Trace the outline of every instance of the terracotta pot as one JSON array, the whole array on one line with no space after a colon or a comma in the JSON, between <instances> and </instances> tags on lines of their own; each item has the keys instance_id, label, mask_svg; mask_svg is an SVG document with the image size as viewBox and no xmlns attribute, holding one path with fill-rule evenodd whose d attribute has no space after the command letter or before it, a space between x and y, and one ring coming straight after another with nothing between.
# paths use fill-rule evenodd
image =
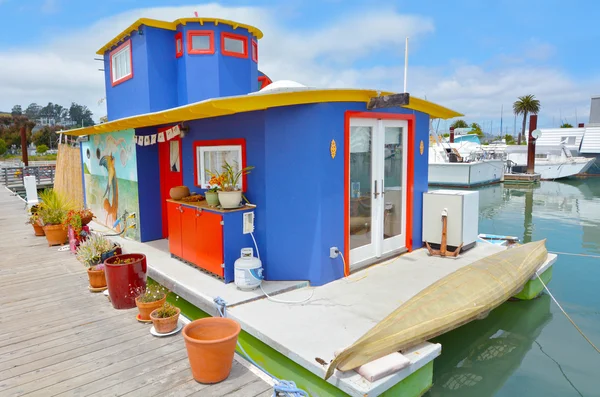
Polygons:
<instances>
[{"instance_id":1,"label":"terracotta pot","mask_svg":"<svg viewBox=\"0 0 600 397\"><path fill-rule=\"evenodd\" d=\"M190 194L189 188L186 186L177 186L172 188L171 188L169 193L172 199L176 200L180 200L185 197L188 197Z\"/></svg>"},{"instance_id":2,"label":"terracotta pot","mask_svg":"<svg viewBox=\"0 0 600 397\"><path fill-rule=\"evenodd\" d=\"M90 285L90 287L95 288L103 288L107 286L107 284L104 270L92 270L91 268L86 272L88 272L88 276Z\"/></svg>"},{"instance_id":3,"label":"terracotta pot","mask_svg":"<svg viewBox=\"0 0 600 397\"><path fill-rule=\"evenodd\" d=\"M34 230L35 236L44 236L45 234L42 226L36 222L32 224Z\"/></svg>"},{"instance_id":4,"label":"terracotta pot","mask_svg":"<svg viewBox=\"0 0 600 397\"><path fill-rule=\"evenodd\" d=\"M237 208L240 206L242 199L242 191L218 191L218 198L222 208L227 209Z\"/></svg>"},{"instance_id":5,"label":"terracotta pot","mask_svg":"<svg viewBox=\"0 0 600 397\"><path fill-rule=\"evenodd\" d=\"M146 302L140 302L138 298L135 299L135 302L138 308L140 314L139 317L140 320L150 320L150 314L155 310L159 308L163 305L166 300L166 295L164 295L162 299L156 301L150 302L144 303Z\"/></svg>"},{"instance_id":6,"label":"terracotta pot","mask_svg":"<svg viewBox=\"0 0 600 397\"><path fill-rule=\"evenodd\" d=\"M177 326L178 321L180 313L180 309L176 308L177 312L175 315L167 318L155 317L155 315L158 309L154 310L150 315L150 319L152 320L156 333L168 333L174 330Z\"/></svg>"},{"instance_id":7,"label":"terracotta pot","mask_svg":"<svg viewBox=\"0 0 600 397\"><path fill-rule=\"evenodd\" d=\"M205 194L206 201L209 206L213 206L215 207L219 205L219 201L218 192L212 192L206 191Z\"/></svg>"},{"instance_id":8,"label":"terracotta pot","mask_svg":"<svg viewBox=\"0 0 600 397\"><path fill-rule=\"evenodd\" d=\"M49 246L57 245L61 245L68 242L68 231L61 225L45 225L43 228Z\"/></svg>"},{"instance_id":9,"label":"terracotta pot","mask_svg":"<svg viewBox=\"0 0 600 397\"><path fill-rule=\"evenodd\" d=\"M145 254L124 254L122 255L116 255L108 258L104 261L107 284L110 298L112 304L115 309L128 309L136 307L135 296L130 292L146 286L146 273L147 267ZM130 263L115 264L119 259L125 260L130 258L135 260Z\"/></svg>"},{"instance_id":10,"label":"terracotta pot","mask_svg":"<svg viewBox=\"0 0 600 397\"><path fill-rule=\"evenodd\" d=\"M194 379L199 382L208 384L215 383L222 381L228 377L231 370L234 354L239 333L241 329L240 325L235 321L228 318L212 317L196 320L186 325L183 330L183 335L185 340L188 357Z\"/></svg>"}]
</instances>

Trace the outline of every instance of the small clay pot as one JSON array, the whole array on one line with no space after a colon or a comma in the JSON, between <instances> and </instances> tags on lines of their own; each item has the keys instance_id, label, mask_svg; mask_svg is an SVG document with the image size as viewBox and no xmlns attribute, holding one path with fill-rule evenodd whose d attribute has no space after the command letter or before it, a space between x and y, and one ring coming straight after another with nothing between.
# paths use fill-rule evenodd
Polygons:
<instances>
[{"instance_id":1,"label":"small clay pot","mask_svg":"<svg viewBox=\"0 0 600 397\"><path fill-rule=\"evenodd\" d=\"M44 236L45 234L42 226L40 225L36 222L35 221L32 225L34 230L35 236Z\"/></svg>"},{"instance_id":2,"label":"small clay pot","mask_svg":"<svg viewBox=\"0 0 600 397\"><path fill-rule=\"evenodd\" d=\"M88 276L90 285L90 287L95 288L105 288L107 285L104 269L100 270L94 270L90 268L89 268L87 272L88 272Z\"/></svg>"},{"instance_id":3,"label":"small clay pot","mask_svg":"<svg viewBox=\"0 0 600 397\"><path fill-rule=\"evenodd\" d=\"M240 325L232 319L219 317L209 317L196 320L186 325L183 330L183 334L193 377L197 382L209 384L221 382L228 377L231 369L238 336L241 330Z\"/></svg>"},{"instance_id":4,"label":"small clay pot","mask_svg":"<svg viewBox=\"0 0 600 397\"><path fill-rule=\"evenodd\" d=\"M49 246L58 245L62 245L68 242L68 231L61 225L45 225L43 228Z\"/></svg>"},{"instance_id":5,"label":"small clay pot","mask_svg":"<svg viewBox=\"0 0 600 397\"><path fill-rule=\"evenodd\" d=\"M175 315L167 318L155 317L155 315L158 309L156 309L150 314L150 318L154 326L156 332L164 334L164 333L168 333L174 330L177 326L178 321L180 313L180 309L176 308L177 312Z\"/></svg>"},{"instance_id":6,"label":"small clay pot","mask_svg":"<svg viewBox=\"0 0 600 397\"><path fill-rule=\"evenodd\" d=\"M159 300L153 302L143 303L145 302L140 302L138 298L135 299L136 306L138 307L139 313L139 320L147 321L151 320L150 315L153 311L159 308L163 305L166 300L166 294L164 294L163 298Z\"/></svg>"},{"instance_id":7,"label":"small clay pot","mask_svg":"<svg viewBox=\"0 0 600 397\"><path fill-rule=\"evenodd\" d=\"M169 193L172 199L175 200L180 200L185 197L188 197L190 194L189 188L186 186L177 186L172 188L171 188Z\"/></svg>"}]
</instances>

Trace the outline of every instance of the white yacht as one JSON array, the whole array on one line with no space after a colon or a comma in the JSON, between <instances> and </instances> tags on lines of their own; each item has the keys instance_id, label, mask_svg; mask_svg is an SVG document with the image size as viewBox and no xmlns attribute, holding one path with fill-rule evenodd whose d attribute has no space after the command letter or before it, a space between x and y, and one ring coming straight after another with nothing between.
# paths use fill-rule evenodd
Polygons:
<instances>
[{"instance_id":1,"label":"white yacht","mask_svg":"<svg viewBox=\"0 0 600 397\"><path fill-rule=\"evenodd\" d=\"M433 133L430 136L429 154L428 181L430 185L459 187L466 188L501 182L504 178L505 162L502 157L505 153L497 153L493 150L484 150L477 135L457 135L453 144Z\"/></svg>"}]
</instances>

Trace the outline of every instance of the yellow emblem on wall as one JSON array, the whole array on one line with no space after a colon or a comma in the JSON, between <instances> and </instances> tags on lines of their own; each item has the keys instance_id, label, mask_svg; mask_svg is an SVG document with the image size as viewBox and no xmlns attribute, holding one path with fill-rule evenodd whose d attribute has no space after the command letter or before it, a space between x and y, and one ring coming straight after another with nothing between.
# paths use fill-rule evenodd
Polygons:
<instances>
[{"instance_id":1,"label":"yellow emblem on wall","mask_svg":"<svg viewBox=\"0 0 600 397\"><path fill-rule=\"evenodd\" d=\"M424 143L422 139L420 142L419 148L421 156L422 154L423 156L424 148Z\"/></svg>"},{"instance_id":2,"label":"yellow emblem on wall","mask_svg":"<svg viewBox=\"0 0 600 397\"><path fill-rule=\"evenodd\" d=\"M336 156L337 148L335 140L332 139L331 143L330 144L330 153L333 160Z\"/></svg>"}]
</instances>

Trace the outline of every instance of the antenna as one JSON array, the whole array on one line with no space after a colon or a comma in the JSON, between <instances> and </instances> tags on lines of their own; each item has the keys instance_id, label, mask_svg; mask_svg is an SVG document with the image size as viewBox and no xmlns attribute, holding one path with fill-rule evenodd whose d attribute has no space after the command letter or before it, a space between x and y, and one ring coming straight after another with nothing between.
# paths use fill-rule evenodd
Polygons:
<instances>
[{"instance_id":1,"label":"antenna","mask_svg":"<svg viewBox=\"0 0 600 397\"><path fill-rule=\"evenodd\" d=\"M407 91L407 83L408 63L408 45L409 39L410 38L406 37L405 46L405 57L404 76L404 87L403 92L406 93Z\"/></svg>"}]
</instances>

